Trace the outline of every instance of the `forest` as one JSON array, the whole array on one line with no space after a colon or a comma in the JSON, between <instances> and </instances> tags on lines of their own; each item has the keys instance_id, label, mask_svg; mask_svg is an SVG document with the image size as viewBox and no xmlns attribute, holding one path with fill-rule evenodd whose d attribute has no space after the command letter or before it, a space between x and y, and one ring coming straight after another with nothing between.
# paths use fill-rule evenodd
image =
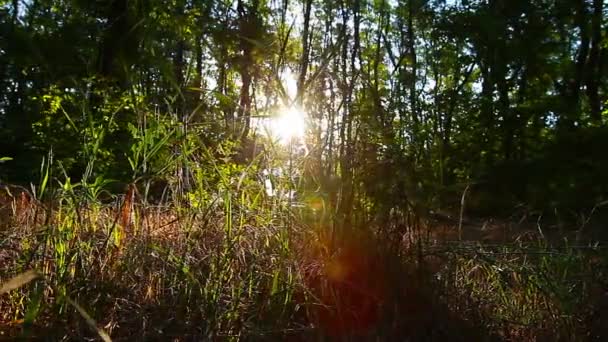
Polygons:
<instances>
[{"instance_id":1,"label":"forest","mask_svg":"<svg viewBox=\"0 0 608 342\"><path fill-rule=\"evenodd\" d=\"M349 341L597 341L608 339L608 5L599 0L0 0L0 340Z\"/></svg>"}]
</instances>

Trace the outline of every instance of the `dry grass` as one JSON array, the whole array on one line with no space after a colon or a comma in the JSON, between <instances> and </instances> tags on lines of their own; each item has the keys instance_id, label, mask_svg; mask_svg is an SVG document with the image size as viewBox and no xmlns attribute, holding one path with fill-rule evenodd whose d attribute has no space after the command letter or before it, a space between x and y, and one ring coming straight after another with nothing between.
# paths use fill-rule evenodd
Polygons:
<instances>
[{"instance_id":1,"label":"dry grass","mask_svg":"<svg viewBox=\"0 0 608 342\"><path fill-rule=\"evenodd\" d=\"M235 195L202 207L185 206L175 203L153 206L144 204L131 190L110 205L94 201L80 203L67 195L45 204L21 194L2 197L2 225L0 229L0 284L27 270L37 270L42 277L0 297L0 334L10 336L78 339L97 336L100 330L117 340L136 339L304 340L341 339L430 341L435 340L582 340L603 336L601 315L606 309L607 259L605 249L550 245L543 240L524 240L448 243L440 229L408 226L392 237L398 243L388 244L385 236L377 235L378 229L352 230L331 236L328 228L309 228L274 204L249 206ZM76 303L91 317L95 330L72 303Z\"/></svg>"}]
</instances>

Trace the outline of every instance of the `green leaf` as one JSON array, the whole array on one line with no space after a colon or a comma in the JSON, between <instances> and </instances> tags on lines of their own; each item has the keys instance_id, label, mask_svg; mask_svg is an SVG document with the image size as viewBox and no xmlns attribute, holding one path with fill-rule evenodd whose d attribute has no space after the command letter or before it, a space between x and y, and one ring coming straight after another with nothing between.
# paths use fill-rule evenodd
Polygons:
<instances>
[{"instance_id":1,"label":"green leaf","mask_svg":"<svg viewBox=\"0 0 608 342\"><path fill-rule=\"evenodd\" d=\"M26 324L32 324L38 316L41 307L43 295L43 286L37 286L33 293L25 313L24 322Z\"/></svg>"},{"instance_id":2,"label":"green leaf","mask_svg":"<svg viewBox=\"0 0 608 342\"><path fill-rule=\"evenodd\" d=\"M271 290L271 295L275 295L278 292L279 288L279 277L280 273L279 270L276 270L273 277L272 289Z\"/></svg>"}]
</instances>

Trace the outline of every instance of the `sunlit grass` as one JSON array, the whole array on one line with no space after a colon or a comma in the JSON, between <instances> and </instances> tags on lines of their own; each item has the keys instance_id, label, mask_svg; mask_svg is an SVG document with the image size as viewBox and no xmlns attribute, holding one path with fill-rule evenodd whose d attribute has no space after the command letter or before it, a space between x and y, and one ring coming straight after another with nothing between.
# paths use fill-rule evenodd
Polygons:
<instances>
[{"instance_id":1,"label":"sunlit grass","mask_svg":"<svg viewBox=\"0 0 608 342\"><path fill-rule=\"evenodd\" d=\"M301 207L284 206L274 190L293 189L287 177L273 177L276 188L260 181L259 170L266 168L261 157L244 166L216 156L230 156L230 143L204 152L210 162L197 164L189 188L182 188L174 175L180 163L173 158L162 165L167 185L160 200L152 204L142 190L146 182L135 181L111 201L100 199L103 179L93 184L73 184L67 179L52 183L46 172L35 196L22 187L0 197L0 287L10 290L0 298L0 338L5 326L16 327L13 336L45 326L52 328L55 339L81 339L101 328L113 337L158 340L177 335L187 340L289 340L294 336L320 340L327 335L337 340L358 334L378 340L429 340L426 332L433 331L432 340L448 340L462 329L473 329L478 339L486 332L517 340L538 340L546 330L567 341L578 320L589 319L584 309L599 299L607 256L597 251L592 256L569 249L558 251L546 247L542 241L510 247L454 246L439 250L421 236L428 227L420 220L412 220L407 227L412 243L372 222L366 227L346 227L335 231L326 215L304 215L305 209L314 212L333 211L321 197L310 196ZM269 119L270 130L285 144L304 137L306 112L293 107L280 110L275 118ZM31 279L30 284L13 277L34 269L43 281ZM133 169L138 171L140 158L133 158ZM93 329L79 329L84 322ZM159 146L167 142L159 137Z\"/></svg>"},{"instance_id":2,"label":"sunlit grass","mask_svg":"<svg viewBox=\"0 0 608 342\"><path fill-rule=\"evenodd\" d=\"M13 291L0 298L0 333L4 324L25 330L24 322L48 325L62 334L78 324L74 319L71 297L112 337L125 338L136 335L146 339L161 339L168 334L203 339L212 337L231 340L254 338L284 340L292 334L303 334L310 329L317 335L346 336L357 329L378 334L376 340L392 340L424 333L427 328L442 331L452 324L468 324L473 321L504 336L532 340L549 329L567 340L578 319L585 318L583 308L597 299L588 288L597 287L599 265L585 255L569 249L557 252L534 244L490 250L482 246L465 250L459 246L442 254L404 249L398 253L391 253L372 232L352 231L334 237L322 226L311 230L293 223L286 229L287 215L275 207L254 201L254 194L264 192L263 186L252 183L249 188L232 189L223 194L222 200L194 207L182 206L179 201L145 207L136 197L130 210L136 219L129 224L120 223L125 200L117 205L90 202L87 206L71 200L73 193L64 192L46 219L38 220L35 212L44 208L44 203L15 204L17 215L0 227L0 283ZM31 283L17 290L10 278L32 269L38 270L45 281ZM461 316L458 323L448 312ZM433 256L440 265L432 268ZM82 335L65 335L77 339Z\"/></svg>"}]
</instances>

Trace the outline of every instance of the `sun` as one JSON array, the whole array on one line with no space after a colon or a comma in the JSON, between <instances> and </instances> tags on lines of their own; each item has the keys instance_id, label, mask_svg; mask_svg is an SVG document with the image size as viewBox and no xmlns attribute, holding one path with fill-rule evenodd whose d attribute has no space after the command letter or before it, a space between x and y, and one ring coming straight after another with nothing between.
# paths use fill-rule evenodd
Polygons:
<instances>
[{"instance_id":1,"label":"sun","mask_svg":"<svg viewBox=\"0 0 608 342\"><path fill-rule=\"evenodd\" d=\"M306 113L301 109L296 106L291 106L289 107L284 107L280 109L278 115L271 119L267 126L270 135L275 138L279 139L281 143L286 144L303 138L305 132L306 120Z\"/></svg>"},{"instance_id":2,"label":"sun","mask_svg":"<svg viewBox=\"0 0 608 342\"><path fill-rule=\"evenodd\" d=\"M294 142L301 141L305 134L308 114L301 106L297 105L295 99L297 95L297 83L295 75L289 68L280 73L280 81L285 91L286 98L282 101L284 104L277 107L272 111L271 115L263 119L261 125L269 137L276 139L282 144L287 145Z\"/></svg>"}]
</instances>

